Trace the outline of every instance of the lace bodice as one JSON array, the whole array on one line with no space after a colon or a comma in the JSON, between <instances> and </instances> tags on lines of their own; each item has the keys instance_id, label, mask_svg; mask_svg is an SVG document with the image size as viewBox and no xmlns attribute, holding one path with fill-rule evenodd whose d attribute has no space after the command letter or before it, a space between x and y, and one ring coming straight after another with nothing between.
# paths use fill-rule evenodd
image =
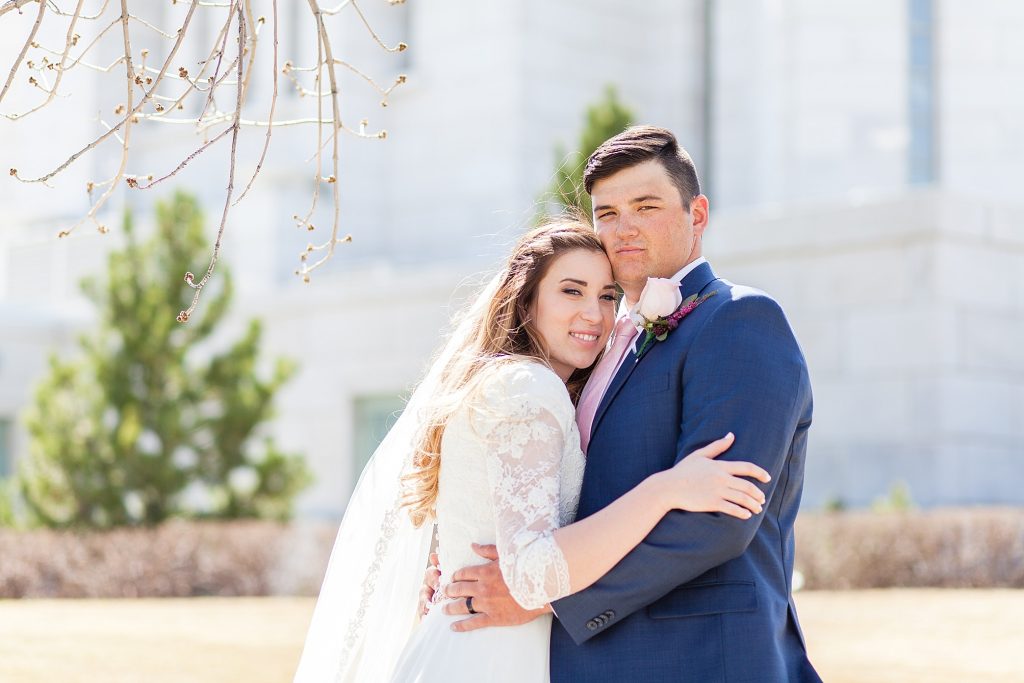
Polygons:
<instances>
[{"instance_id":1,"label":"lace bodice","mask_svg":"<svg viewBox=\"0 0 1024 683\"><path fill-rule=\"evenodd\" d=\"M471 551L471 542L497 545L502 574L514 599L526 609L538 608L570 593L568 566L552 534L555 529L571 522L576 514L584 466L573 406L564 384L549 367L527 360L507 363L487 370L477 393L450 419L443 437L436 514L442 584L450 582L452 573L463 566L480 564L483 560Z\"/></svg>"}]
</instances>

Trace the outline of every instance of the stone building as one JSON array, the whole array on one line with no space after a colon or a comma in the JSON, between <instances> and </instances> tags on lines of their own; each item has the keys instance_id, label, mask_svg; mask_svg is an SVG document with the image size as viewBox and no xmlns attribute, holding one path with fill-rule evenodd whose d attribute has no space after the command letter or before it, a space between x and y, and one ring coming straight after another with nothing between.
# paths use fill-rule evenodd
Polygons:
<instances>
[{"instance_id":1,"label":"stone building","mask_svg":"<svg viewBox=\"0 0 1024 683\"><path fill-rule=\"evenodd\" d=\"M390 132L386 142L345 139L342 181L345 228L357 238L324 274L305 287L291 275L306 235L296 234L288 217L305 207L311 185L309 136L282 130L256 192L236 209L226 246L240 285L236 321L254 314L266 317L268 352L300 357L304 370L282 393L275 431L283 446L306 453L319 478L300 504L306 516L337 516L365 458L438 343L448 317L534 214L537 198L553 177L556 145L573 146L586 106L612 83L641 120L672 128L697 160L713 212L705 251L721 276L763 288L784 304L809 359L816 398L805 495L806 506L868 504L902 481L922 505L1024 503L1015 475L1024 471L1024 172L1024 4L998 0L866 0L857 4L800 0L652 0L631 5L607 0L499 3L368 3L366 10L384 37L413 46L398 57L378 51L354 21L337 29L348 59L374 75L407 72L409 80L381 111L375 95L352 88L345 107ZM99 267L117 234L54 244L52 227L85 212L78 198L3 181L0 192L6 218L0 236L0 469L27 447L16 421L50 348L66 349L90 315L74 288L78 276ZM43 155L33 141L42 121L0 122L1 161L58 155L97 124L79 116L54 132ZM181 179L216 213L223 186L222 169L211 163ZM192 137L176 133L141 145L139 167L165 167ZM282 35L298 43L305 25L298 3L287 3ZM153 197L129 193L121 200L143 212ZM242 153L250 171L260 150L257 134ZM280 105L286 117L306 104L287 94ZM95 168L83 168L67 182L82 183ZM11 26L0 28L0 44L9 45Z\"/></svg>"}]
</instances>

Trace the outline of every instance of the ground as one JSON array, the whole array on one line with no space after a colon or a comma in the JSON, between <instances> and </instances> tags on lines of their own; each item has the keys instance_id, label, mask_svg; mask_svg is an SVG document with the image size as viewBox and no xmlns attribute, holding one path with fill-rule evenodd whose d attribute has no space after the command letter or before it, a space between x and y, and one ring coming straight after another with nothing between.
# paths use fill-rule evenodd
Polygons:
<instances>
[{"instance_id":1,"label":"ground","mask_svg":"<svg viewBox=\"0 0 1024 683\"><path fill-rule=\"evenodd\" d=\"M277 683L291 680L314 601L300 598L247 599L0 601L0 681L16 683L99 683ZM1024 683L1024 663L1019 654L1024 642L1024 590L883 590L798 593L797 601L811 657L827 683L979 683L985 681Z\"/></svg>"}]
</instances>

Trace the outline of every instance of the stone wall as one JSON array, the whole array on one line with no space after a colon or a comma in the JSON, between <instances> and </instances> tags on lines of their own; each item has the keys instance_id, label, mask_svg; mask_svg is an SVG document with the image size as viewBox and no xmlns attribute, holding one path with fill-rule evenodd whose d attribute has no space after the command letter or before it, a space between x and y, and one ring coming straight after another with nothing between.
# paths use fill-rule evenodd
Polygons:
<instances>
[{"instance_id":1,"label":"stone wall","mask_svg":"<svg viewBox=\"0 0 1024 683\"><path fill-rule=\"evenodd\" d=\"M1024 465L1024 210L979 204L941 191L921 191L852 205L801 205L775 211L714 213L706 251L722 276L768 290L784 304L808 357L815 395L815 422L812 429L806 493L809 506L839 501L860 506L888 493L895 482L906 482L915 501L922 504L1024 503L1024 493L1015 482Z\"/></svg>"}]
</instances>

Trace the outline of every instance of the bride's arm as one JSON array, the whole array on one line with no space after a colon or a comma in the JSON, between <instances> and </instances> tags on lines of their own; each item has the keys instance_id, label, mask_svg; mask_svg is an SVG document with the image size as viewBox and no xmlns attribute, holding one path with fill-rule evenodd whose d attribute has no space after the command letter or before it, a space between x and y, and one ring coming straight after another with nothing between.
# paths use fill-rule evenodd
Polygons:
<instances>
[{"instance_id":1,"label":"bride's arm","mask_svg":"<svg viewBox=\"0 0 1024 683\"><path fill-rule=\"evenodd\" d=\"M758 488L740 477L752 477L766 482L769 478L767 472L750 463L730 461L714 461L714 457L729 449L735 439L731 434L693 452L671 469L650 476L611 504L590 516L565 527L555 530L553 535L569 567L571 594L589 586L606 573L645 538L666 513L674 509L696 512L722 512L745 520L761 511L765 496Z\"/></svg>"},{"instance_id":2,"label":"bride's arm","mask_svg":"<svg viewBox=\"0 0 1024 683\"><path fill-rule=\"evenodd\" d=\"M644 539L670 509L723 512L746 519L759 510L764 496L741 476L768 477L767 473L748 463L719 461L711 459L731 446L731 435L691 454L670 470L653 475L609 506L582 521L559 528L559 468L571 415L565 415L557 399L542 382L507 386L493 393L478 415L488 446L487 471L497 521L496 540L501 574L513 598L525 609L534 609L591 585Z\"/></svg>"}]
</instances>

